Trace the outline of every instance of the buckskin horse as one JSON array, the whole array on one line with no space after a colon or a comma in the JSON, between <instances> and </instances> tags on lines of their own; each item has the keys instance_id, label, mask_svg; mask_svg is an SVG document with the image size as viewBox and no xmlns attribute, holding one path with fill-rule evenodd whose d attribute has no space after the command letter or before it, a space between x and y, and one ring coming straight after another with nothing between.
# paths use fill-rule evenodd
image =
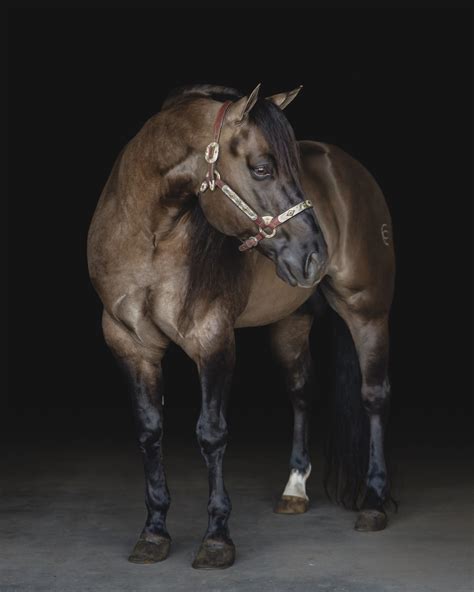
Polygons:
<instances>
[{"instance_id":1,"label":"buckskin horse","mask_svg":"<svg viewBox=\"0 0 474 592\"><path fill-rule=\"evenodd\" d=\"M285 373L287 387L294 411L294 434L289 479L274 511L294 515L308 509L305 484L311 469L307 443L308 405L312 393L309 333L322 297L344 322L358 370L358 383L353 381L336 409L348 425L332 434L330 465L336 500L359 511L355 526L358 531L379 531L387 525L385 506L390 494L383 446L385 418L390 389L387 374L389 341L388 320L394 281L394 257L390 217L382 192L368 170L339 148L314 141L297 141L283 111L302 88L260 99L258 86L248 97L228 87L200 85L176 90L120 153L95 210L88 237L88 261L91 280L103 303L103 331L106 342L131 379L134 412L145 470L147 522L128 560L138 563L152 563L166 559L172 542L165 523L170 501L162 459L163 408L161 360L172 340L197 364L202 392L202 403L196 433L209 475L208 527L192 564L196 568L224 568L233 564L236 552L227 527L232 505L223 480L223 460L227 439L226 406L234 363L234 328L269 325L274 354ZM358 405L365 419L362 423L354 410Z\"/></svg>"}]
</instances>

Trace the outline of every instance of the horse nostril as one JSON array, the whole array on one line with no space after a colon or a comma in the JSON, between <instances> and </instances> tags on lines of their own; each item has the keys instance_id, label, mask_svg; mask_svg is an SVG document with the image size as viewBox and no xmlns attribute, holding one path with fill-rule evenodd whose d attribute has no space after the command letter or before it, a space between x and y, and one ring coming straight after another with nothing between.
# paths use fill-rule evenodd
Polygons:
<instances>
[{"instance_id":1,"label":"horse nostril","mask_svg":"<svg viewBox=\"0 0 474 592\"><path fill-rule=\"evenodd\" d=\"M316 251L307 256L304 271L305 278L309 278L315 275L319 268L318 261L318 257Z\"/></svg>"}]
</instances>

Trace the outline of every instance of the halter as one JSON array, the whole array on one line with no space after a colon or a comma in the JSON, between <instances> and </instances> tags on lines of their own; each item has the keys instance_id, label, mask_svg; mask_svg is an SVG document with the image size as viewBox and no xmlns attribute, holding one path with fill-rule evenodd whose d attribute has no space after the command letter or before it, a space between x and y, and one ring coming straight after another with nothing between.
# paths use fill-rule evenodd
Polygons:
<instances>
[{"instance_id":1,"label":"halter","mask_svg":"<svg viewBox=\"0 0 474 592\"><path fill-rule=\"evenodd\" d=\"M219 143L220 135L223 123L227 110L232 103L231 101L227 101L220 108L215 121L213 133L214 140L206 147L205 154L205 159L208 164L208 169L205 179L202 183L199 190L201 194L208 190L214 191L216 186L249 218L258 226L259 230L257 234L244 241L239 247L239 251L245 251L257 246L261 240L271 238L275 236L277 227L307 209L312 207L311 200L304 200L280 214L274 217L270 216L260 216L235 192L223 181L215 166L219 156Z\"/></svg>"}]
</instances>

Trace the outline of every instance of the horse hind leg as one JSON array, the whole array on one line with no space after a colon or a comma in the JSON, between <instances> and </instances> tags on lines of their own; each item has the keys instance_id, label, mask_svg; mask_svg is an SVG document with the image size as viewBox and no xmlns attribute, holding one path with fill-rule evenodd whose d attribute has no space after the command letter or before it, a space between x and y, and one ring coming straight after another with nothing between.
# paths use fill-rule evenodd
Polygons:
<instances>
[{"instance_id":1,"label":"horse hind leg","mask_svg":"<svg viewBox=\"0 0 474 592\"><path fill-rule=\"evenodd\" d=\"M349 320L349 325L354 338L359 360L362 377L362 386L361 391L363 406L368 416L370 429L369 456L365 493L359 514L355 524L355 529L362 532L382 530L386 527L387 519L384 506L390 496L387 470L384 451L384 426L387 413L390 394L390 386L387 373L389 341L388 332L388 320L384 318L366 322L355 319Z\"/></svg>"},{"instance_id":2,"label":"horse hind leg","mask_svg":"<svg viewBox=\"0 0 474 592\"><path fill-rule=\"evenodd\" d=\"M274 511L281 514L300 514L306 512L309 506L309 499L306 493L306 483L311 471L311 466L308 448L308 424L309 406L314 385L312 362L309 347L309 334L313 319L312 314L301 312L293 315L271 326L271 340L272 348L276 358L284 373L286 386L293 408L294 417L293 438L290 460L290 475L282 495L275 506Z\"/></svg>"},{"instance_id":3,"label":"horse hind leg","mask_svg":"<svg viewBox=\"0 0 474 592\"><path fill-rule=\"evenodd\" d=\"M331 455L329 464L336 482L334 487L336 499L345 505L360 509L355 525L356 530L365 532L383 530L387 524L387 518L384 507L390 497L388 476L384 453L384 426L388 411L390 387L387 375L389 342L388 319L386 315L371 318L341 306L338 311L346 324L350 332L344 332L344 341L347 345L339 344L339 349L346 349L346 359L342 360L339 374L344 376L345 368L352 366L352 355L360 370L361 383L354 382L349 385L348 377L343 378L343 388L339 389L340 394L335 406L336 416L331 434L332 442L331 448L339 452ZM352 340L353 344L347 348L348 340Z\"/></svg>"},{"instance_id":4,"label":"horse hind leg","mask_svg":"<svg viewBox=\"0 0 474 592\"><path fill-rule=\"evenodd\" d=\"M130 332L104 312L103 321L103 331L106 342L124 369L130 381L132 405L136 423L139 447L143 457L146 487L145 496L147 515L145 525L135 546L129 557L130 562L144 564L154 563L164 560L169 554L171 539L166 526L166 517L170 504L170 498L163 465L162 450L163 421L162 398L162 378L161 361L169 341L164 335L156 333L153 349L141 346L131 336Z\"/></svg>"}]
</instances>

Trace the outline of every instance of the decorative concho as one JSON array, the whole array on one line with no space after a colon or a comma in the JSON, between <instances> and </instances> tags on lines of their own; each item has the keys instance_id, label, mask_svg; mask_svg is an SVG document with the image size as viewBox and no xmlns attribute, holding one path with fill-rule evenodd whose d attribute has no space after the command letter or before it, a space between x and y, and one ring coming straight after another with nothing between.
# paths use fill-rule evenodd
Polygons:
<instances>
[{"instance_id":1,"label":"decorative concho","mask_svg":"<svg viewBox=\"0 0 474 592\"><path fill-rule=\"evenodd\" d=\"M218 142L214 141L213 141L206 147L205 154L205 160L210 164L214 163L218 160L219 152L219 146Z\"/></svg>"}]
</instances>

